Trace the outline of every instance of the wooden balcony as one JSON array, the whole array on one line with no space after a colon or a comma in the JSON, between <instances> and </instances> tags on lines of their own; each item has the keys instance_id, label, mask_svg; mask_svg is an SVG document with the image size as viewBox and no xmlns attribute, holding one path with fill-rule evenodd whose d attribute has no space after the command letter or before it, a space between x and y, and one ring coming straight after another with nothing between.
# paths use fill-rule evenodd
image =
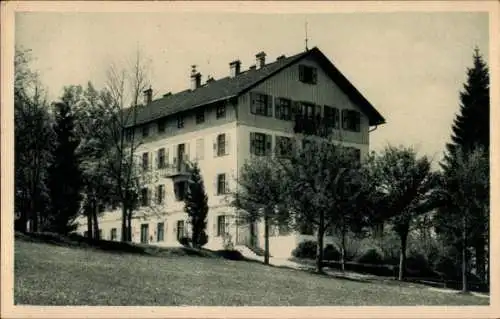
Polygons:
<instances>
[{"instance_id":1,"label":"wooden balcony","mask_svg":"<svg viewBox=\"0 0 500 319\"><path fill-rule=\"evenodd\" d=\"M294 132L299 134L310 135L314 135L322 137L328 137L332 132L333 127L332 124L328 122L323 118L319 116L310 117L305 115L297 114L294 120Z\"/></svg>"},{"instance_id":2,"label":"wooden balcony","mask_svg":"<svg viewBox=\"0 0 500 319\"><path fill-rule=\"evenodd\" d=\"M164 167L158 168L160 175L161 176L167 178L172 178L187 177L191 174L190 171L188 163L185 161L178 161L180 162L175 161L174 163L169 163L162 166Z\"/></svg>"}]
</instances>

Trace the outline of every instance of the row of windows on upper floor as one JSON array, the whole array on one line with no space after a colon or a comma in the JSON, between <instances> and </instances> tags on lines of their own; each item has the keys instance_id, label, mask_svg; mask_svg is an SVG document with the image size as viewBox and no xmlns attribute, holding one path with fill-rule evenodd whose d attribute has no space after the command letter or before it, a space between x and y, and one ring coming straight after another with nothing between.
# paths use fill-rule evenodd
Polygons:
<instances>
[{"instance_id":1,"label":"row of windows on upper floor","mask_svg":"<svg viewBox=\"0 0 500 319\"><path fill-rule=\"evenodd\" d=\"M271 117L285 121L293 121L298 119L293 115L299 115L303 118L310 119L322 116L326 125L334 129L339 129L341 126L343 130L355 132L360 132L361 126L361 113L355 110L347 109L341 109L327 105L322 106L306 101L294 101L288 98L278 97L274 97L270 95L257 92L251 92L251 114L262 116ZM222 119L226 117L227 101L222 101L216 104L216 119ZM195 111L195 121L196 125L205 123L205 108L201 107ZM167 118L162 118L156 122L158 134L166 132ZM148 138L151 134L150 129L152 125L148 123L141 126L141 134L142 138ZM177 128L181 129L185 127L186 114L181 114L176 115ZM126 138L129 142L132 138L133 129L126 129Z\"/></svg>"},{"instance_id":2,"label":"row of windows on upper floor","mask_svg":"<svg viewBox=\"0 0 500 319\"><path fill-rule=\"evenodd\" d=\"M250 154L258 156L268 156L273 154L273 135L256 132L250 132ZM230 134L226 133L219 133L213 142L213 157L219 157L229 155L230 145ZM291 137L276 135L274 143L275 154L278 156L289 156L293 148L293 140ZM189 143L181 143L177 145L177 151L174 155L172 161L174 165L182 161L189 161ZM169 162L169 153L167 148L163 147L156 150L156 168L159 169L165 168ZM204 160L205 154L205 138L200 138L196 140L196 154L194 160L199 161ZM149 152L142 152L142 168L149 171L153 165ZM355 159L360 160L360 150L353 147L345 147L354 151ZM303 144L309 141L304 139Z\"/></svg>"}]
</instances>

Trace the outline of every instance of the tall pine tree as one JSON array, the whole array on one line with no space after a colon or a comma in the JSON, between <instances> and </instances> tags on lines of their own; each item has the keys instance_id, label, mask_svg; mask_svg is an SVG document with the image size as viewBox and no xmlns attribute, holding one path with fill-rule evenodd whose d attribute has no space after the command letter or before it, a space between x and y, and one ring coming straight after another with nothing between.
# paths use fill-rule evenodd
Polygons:
<instances>
[{"instance_id":1,"label":"tall pine tree","mask_svg":"<svg viewBox=\"0 0 500 319\"><path fill-rule=\"evenodd\" d=\"M460 109L452 126L451 142L446 145L447 151L441 165L445 177L454 175L454 170L459 169L460 159L469 156L479 149L486 153L485 157L489 157L489 111L490 107L489 96L489 74L488 67L478 49L476 48L473 55L473 67L467 69L467 80L460 94ZM473 233L469 234L469 244L474 249L477 273L482 280L486 280L486 252L489 224L488 214L472 209L469 213L477 215L474 219L476 224ZM437 216L438 225L437 229L450 243L457 242L452 233L446 230L449 222L449 214L453 207L442 207Z\"/></svg>"},{"instance_id":2,"label":"tall pine tree","mask_svg":"<svg viewBox=\"0 0 500 319\"><path fill-rule=\"evenodd\" d=\"M185 205L184 210L189 216L192 229L192 237L191 239L193 247L200 248L208 242L208 237L206 233L208 206L208 198L206 194L203 179L198 165L196 163L191 166L191 175L188 184L188 189L186 197L184 201Z\"/></svg>"},{"instance_id":3,"label":"tall pine tree","mask_svg":"<svg viewBox=\"0 0 500 319\"><path fill-rule=\"evenodd\" d=\"M473 57L473 67L467 69L467 81L464 85L463 89L460 93L460 112L455 117L452 127L451 143L446 144L447 151L442 166L444 170L451 169L456 161L457 156L456 154L458 146L465 152L469 153L479 146L489 154L489 75L488 68L481 55L476 47Z\"/></svg>"},{"instance_id":4,"label":"tall pine tree","mask_svg":"<svg viewBox=\"0 0 500 319\"><path fill-rule=\"evenodd\" d=\"M74 117L70 105L69 100L63 97L63 102L54 104L55 121L54 130L56 137L56 144L53 151L53 162L49 168L49 185L52 208L50 229L55 232L63 234L67 234L76 228L74 222L80 211L81 195L81 172L78 158L76 152L79 142L75 135L74 128Z\"/></svg>"}]
</instances>

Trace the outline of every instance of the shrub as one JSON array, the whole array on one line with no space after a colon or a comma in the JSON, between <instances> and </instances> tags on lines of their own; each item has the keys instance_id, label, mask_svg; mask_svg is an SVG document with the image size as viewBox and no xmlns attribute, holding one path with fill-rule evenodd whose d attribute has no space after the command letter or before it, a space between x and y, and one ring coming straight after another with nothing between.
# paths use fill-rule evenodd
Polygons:
<instances>
[{"instance_id":1,"label":"shrub","mask_svg":"<svg viewBox=\"0 0 500 319\"><path fill-rule=\"evenodd\" d=\"M341 254L337 248L333 245L332 244L328 244L324 249L324 260L333 260L337 261L341 259Z\"/></svg>"},{"instance_id":2,"label":"shrub","mask_svg":"<svg viewBox=\"0 0 500 319\"><path fill-rule=\"evenodd\" d=\"M219 256L229 260L234 260L238 261L241 260L245 260L244 256L238 251L234 250L219 250L214 253Z\"/></svg>"},{"instance_id":3,"label":"shrub","mask_svg":"<svg viewBox=\"0 0 500 319\"><path fill-rule=\"evenodd\" d=\"M382 256L377 250L372 248L368 250L358 258L357 262L359 263L366 264L380 265L384 263L384 260Z\"/></svg>"},{"instance_id":4,"label":"shrub","mask_svg":"<svg viewBox=\"0 0 500 319\"><path fill-rule=\"evenodd\" d=\"M302 241L292 252L293 257L301 258L316 259L317 245L315 241Z\"/></svg>"},{"instance_id":5,"label":"shrub","mask_svg":"<svg viewBox=\"0 0 500 319\"><path fill-rule=\"evenodd\" d=\"M191 243L191 239L188 237L180 237L178 241L184 246L188 247L192 246L190 245Z\"/></svg>"}]
</instances>

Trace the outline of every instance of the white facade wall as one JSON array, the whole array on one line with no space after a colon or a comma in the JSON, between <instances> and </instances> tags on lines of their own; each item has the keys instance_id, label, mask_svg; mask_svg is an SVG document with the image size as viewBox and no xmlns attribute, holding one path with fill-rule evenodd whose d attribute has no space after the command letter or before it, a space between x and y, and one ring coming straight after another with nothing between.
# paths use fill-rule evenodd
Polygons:
<instances>
[{"instance_id":1,"label":"white facade wall","mask_svg":"<svg viewBox=\"0 0 500 319\"><path fill-rule=\"evenodd\" d=\"M150 124L150 137L146 138L137 152L140 161L142 152L149 152L152 170L156 167L156 151L161 148L166 148L166 161L171 163L178 144L186 142L188 158L199 163L209 201L209 210L207 229L209 241L205 247L211 249L223 249L223 237L217 236L217 215L235 215L234 209L228 205L228 197L216 195L216 174L225 173L232 191L237 185L235 180L239 169L250 156L250 132L257 132L273 135L272 146L274 150L277 136L293 136L294 121L285 121L270 117L251 114L250 107L250 92L238 97L237 104L227 104L225 119L215 119L215 109L208 107L205 116L205 124L195 125L194 112L185 119L185 128L177 129L175 119L168 119L165 133L157 135L156 124ZM274 97L280 97L343 109L357 110L361 112L361 132L352 132L339 129L333 132L341 144L360 149L362 158L369 153L369 126L367 117L328 76L315 61L306 59L299 63L318 68L317 84L313 85L300 82L298 64L292 65L253 88L251 92L265 93ZM187 220L187 216L183 211L183 203L175 199L172 179L157 175L149 184L153 190L152 195L154 201L154 185L165 184L165 203L159 207L142 208L135 215L133 222L133 242L140 242L141 224L149 223L150 244L164 246L179 246L176 236L176 225L178 220ZM316 240L315 236L301 235L297 233L292 233L286 236L270 236L271 255L278 257L288 257L299 242L306 240ZM111 228L117 228L118 241L121 235L121 212L107 212L99 221L105 239L110 239ZM248 230L241 226L237 228L234 219L229 221L229 231L234 244L244 244ZM226 134L227 144L227 155L220 157L215 156L213 148L217 135L222 133ZM156 228L158 222L165 222L164 241L156 242ZM259 223L257 227L259 247L263 247L263 224ZM86 220L82 220L78 231L82 233L87 230ZM332 243L332 237L325 237L325 244ZM141 135L140 126L136 132L136 137Z\"/></svg>"}]
</instances>

